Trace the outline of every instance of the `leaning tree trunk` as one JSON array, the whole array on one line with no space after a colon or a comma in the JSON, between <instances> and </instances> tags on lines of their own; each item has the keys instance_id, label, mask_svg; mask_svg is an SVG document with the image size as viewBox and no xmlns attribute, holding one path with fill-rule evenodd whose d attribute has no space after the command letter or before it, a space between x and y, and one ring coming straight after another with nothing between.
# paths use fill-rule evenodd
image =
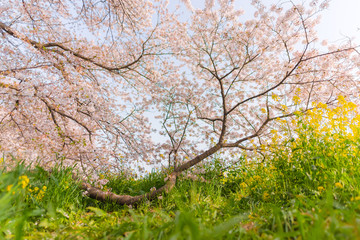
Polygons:
<instances>
[{"instance_id":1,"label":"leaning tree trunk","mask_svg":"<svg viewBox=\"0 0 360 240\"><path fill-rule=\"evenodd\" d=\"M114 202L121 205L135 205L144 200L150 200L155 198L164 192L169 192L175 185L177 177L180 173L188 169L197 164L206 158L210 156L219 150L223 146L220 144L218 144L207 150L201 154L177 167L166 179L165 185L158 189L154 190L142 195L133 196L127 195L118 195L112 192L108 191L103 191L82 180L80 185L83 190L85 190L85 195L91 198L101 201L109 201ZM72 177L76 180L79 179L75 176Z\"/></svg>"}]
</instances>

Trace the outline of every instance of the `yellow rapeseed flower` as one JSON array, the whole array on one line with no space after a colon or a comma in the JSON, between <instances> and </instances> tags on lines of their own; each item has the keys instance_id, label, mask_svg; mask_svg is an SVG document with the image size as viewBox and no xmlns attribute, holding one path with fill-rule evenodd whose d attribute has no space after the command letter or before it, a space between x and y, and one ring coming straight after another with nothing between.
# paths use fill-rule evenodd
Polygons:
<instances>
[{"instance_id":1,"label":"yellow rapeseed flower","mask_svg":"<svg viewBox=\"0 0 360 240\"><path fill-rule=\"evenodd\" d=\"M36 198L41 201L44 196L45 192L41 190L40 190Z\"/></svg>"},{"instance_id":2,"label":"yellow rapeseed flower","mask_svg":"<svg viewBox=\"0 0 360 240\"><path fill-rule=\"evenodd\" d=\"M262 180L261 179L261 177L257 175L252 178L256 181Z\"/></svg>"},{"instance_id":3,"label":"yellow rapeseed flower","mask_svg":"<svg viewBox=\"0 0 360 240\"><path fill-rule=\"evenodd\" d=\"M353 197L352 196L351 201L359 201L360 200L360 196L356 196L358 197Z\"/></svg>"},{"instance_id":4,"label":"yellow rapeseed flower","mask_svg":"<svg viewBox=\"0 0 360 240\"><path fill-rule=\"evenodd\" d=\"M229 179L224 179L224 178L220 180L222 184L225 184L228 180Z\"/></svg>"},{"instance_id":5,"label":"yellow rapeseed flower","mask_svg":"<svg viewBox=\"0 0 360 240\"><path fill-rule=\"evenodd\" d=\"M355 103L351 102L349 102L348 105L351 110L355 109L357 106Z\"/></svg>"},{"instance_id":6,"label":"yellow rapeseed flower","mask_svg":"<svg viewBox=\"0 0 360 240\"><path fill-rule=\"evenodd\" d=\"M296 95L296 96L293 97L293 101L295 104L299 104L301 101L300 97Z\"/></svg>"},{"instance_id":7,"label":"yellow rapeseed flower","mask_svg":"<svg viewBox=\"0 0 360 240\"><path fill-rule=\"evenodd\" d=\"M269 200L270 196L270 194L266 192L264 192L263 195L263 200L265 201Z\"/></svg>"},{"instance_id":8,"label":"yellow rapeseed flower","mask_svg":"<svg viewBox=\"0 0 360 240\"><path fill-rule=\"evenodd\" d=\"M25 175L19 177L21 187L24 189L26 188L26 187L29 183L29 178Z\"/></svg>"},{"instance_id":9,"label":"yellow rapeseed flower","mask_svg":"<svg viewBox=\"0 0 360 240\"><path fill-rule=\"evenodd\" d=\"M243 199L244 197L244 195L240 193L238 193L235 198L235 200L239 201Z\"/></svg>"},{"instance_id":10,"label":"yellow rapeseed flower","mask_svg":"<svg viewBox=\"0 0 360 240\"><path fill-rule=\"evenodd\" d=\"M271 165L270 168L270 170L276 170L277 168L275 166Z\"/></svg>"},{"instance_id":11,"label":"yellow rapeseed flower","mask_svg":"<svg viewBox=\"0 0 360 240\"><path fill-rule=\"evenodd\" d=\"M319 102L316 107L322 109L326 109L327 107L327 105L321 102Z\"/></svg>"},{"instance_id":12,"label":"yellow rapeseed flower","mask_svg":"<svg viewBox=\"0 0 360 240\"><path fill-rule=\"evenodd\" d=\"M275 94L272 94L272 98L274 101L278 101L279 100L279 96Z\"/></svg>"},{"instance_id":13,"label":"yellow rapeseed flower","mask_svg":"<svg viewBox=\"0 0 360 240\"><path fill-rule=\"evenodd\" d=\"M343 186L340 182L336 182L338 183L335 183L335 187L339 188L343 188Z\"/></svg>"},{"instance_id":14,"label":"yellow rapeseed flower","mask_svg":"<svg viewBox=\"0 0 360 240\"><path fill-rule=\"evenodd\" d=\"M339 95L338 97L338 101L342 104L346 103L346 101L344 97L345 96Z\"/></svg>"},{"instance_id":15,"label":"yellow rapeseed flower","mask_svg":"<svg viewBox=\"0 0 360 240\"><path fill-rule=\"evenodd\" d=\"M12 183L10 186L9 184L6 188L6 191L9 191L7 192L11 191L11 190L13 186Z\"/></svg>"},{"instance_id":16,"label":"yellow rapeseed flower","mask_svg":"<svg viewBox=\"0 0 360 240\"><path fill-rule=\"evenodd\" d=\"M287 110L288 112L288 107L285 105L281 105L281 110L286 112Z\"/></svg>"},{"instance_id":17,"label":"yellow rapeseed flower","mask_svg":"<svg viewBox=\"0 0 360 240\"><path fill-rule=\"evenodd\" d=\"M243 181L240 185L241 188L246 188L247 186L248 185L244 182Z\"/></svg>"}]
</instances>

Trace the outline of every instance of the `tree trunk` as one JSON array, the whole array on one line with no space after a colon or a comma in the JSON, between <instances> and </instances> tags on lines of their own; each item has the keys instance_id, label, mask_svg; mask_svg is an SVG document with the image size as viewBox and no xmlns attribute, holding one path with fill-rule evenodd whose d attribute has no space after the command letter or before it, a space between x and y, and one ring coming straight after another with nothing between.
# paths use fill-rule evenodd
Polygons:
<instances>
[{"instance_id":1,"label":"tree trunk","mask_svg":"<svg viewBox=\"0 0 360 240\"><path fill-rule=\"evenodd\" d=\"M221 144L218 144L213 147L207 150L201 154L179 166L168 176L165 185L158 189L154 190L142 195L133 196L127 195L118 195L112 192L107 191L107 192L101 190L101 189L94 187L88 183L84 181L81 182L81 189L85 190L85 194L89 197L101 201L108 201L115 202L121 205L135 205L144 200L151 200L155 198L164 192L168 192L175 186L177 177L180 173L188 169L197 164L209 156L210 156L216 152L221 148ZM76 180L79 179L75 176L72 177Z\"/></svg>"}]
</instances>

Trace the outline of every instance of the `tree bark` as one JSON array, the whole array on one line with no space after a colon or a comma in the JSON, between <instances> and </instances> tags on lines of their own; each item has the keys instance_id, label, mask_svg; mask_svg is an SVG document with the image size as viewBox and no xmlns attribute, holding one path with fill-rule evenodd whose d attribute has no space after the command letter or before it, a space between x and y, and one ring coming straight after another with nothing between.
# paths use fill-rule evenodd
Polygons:
<instances>
[{"instance_id":1,"label":"tree bark","mask_svg":"<svg viewBox=\"0 0 360 240\"><path fill-rule=\"evenodd\" d=\"M177 167L167 178L165 185L158 189L154 190L142 195L133 196L127 195L118 195L112 192L108 191L106 192L101 190L82 180L81 181L81 189L85 190L85 195L91 198L101 201L109 201L114 202L121 205L135 205L139 203L144 200L151 200L155 198L159 195L165 192L168 192L175 186L177 177L180 173L188 169L197 164L206 158L210 156L219 150L223 146L220 144L218 144L213 147L207 150L206 151L185 163ZM77 176L73 176L74 180L78 180Z\"/></svg>"},{"instance_id":2,"label":"tree bark","mask_svg":"<svg viewBox=\"0 0 360 240\"><path fill-rule=\"evenodd\" d=\"M176 174L172 173L168 178L164 186L158 189L154 190L142 195L133 196L127 195L118 195L112 192L108 191L106 192L89 184L82 180L80 187L85 191L85 195L91 198L101 201L109 201L114 202L121 205L135 205L139 203L144 200L151 200L155 198L159 195L164 192L168 192L175 186L176 180Z\"/></svg>"}]
</instances>

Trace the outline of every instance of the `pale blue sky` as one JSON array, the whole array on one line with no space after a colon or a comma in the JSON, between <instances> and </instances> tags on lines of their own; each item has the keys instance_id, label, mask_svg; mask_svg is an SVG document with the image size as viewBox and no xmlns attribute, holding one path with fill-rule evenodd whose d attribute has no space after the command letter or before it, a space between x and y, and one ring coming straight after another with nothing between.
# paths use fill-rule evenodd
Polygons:
<instances>
[{"instance_id":1,"label":"pale blue sky","mask_svg":"<svg viewBox=\"0 0 360 240\"><path fill-rule=\"evenodd\" d=\"M322 13L323 18L321 23L318 28L319 34L322 38L326 38L330 41L334 41L344 37L345 36L351 36L356 37L357 41L356 42L360 43L360 0L332 0L330 3L330 7Z\"/></svg>"}]
</instances>

